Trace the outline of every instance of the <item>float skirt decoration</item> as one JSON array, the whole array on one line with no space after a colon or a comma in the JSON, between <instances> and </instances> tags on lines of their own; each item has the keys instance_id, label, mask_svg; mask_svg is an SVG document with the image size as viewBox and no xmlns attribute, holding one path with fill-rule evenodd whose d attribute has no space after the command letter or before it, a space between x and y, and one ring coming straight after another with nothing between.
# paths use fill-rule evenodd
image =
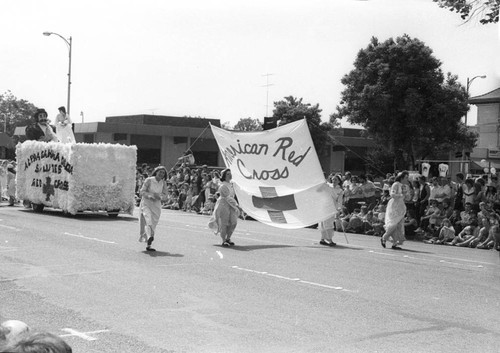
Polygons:
<instances>
[{"instance_id":1,"label":"float skirt decoration","mask_svg":"<svg viewBox=\"0 0 500 353\"><path fill-rule=\"evenodd\" d=\"M18 170L16 175L17 191L17 198L48 206L61 209L75 215L79 211L119 211L132 214L134 207L135 177L137 150L136 146L127 146L116 144L86 144L82 143L72 144L66 144L50 142L27 141L16 146L16 151Z\"/></svg>"}]
</instances>

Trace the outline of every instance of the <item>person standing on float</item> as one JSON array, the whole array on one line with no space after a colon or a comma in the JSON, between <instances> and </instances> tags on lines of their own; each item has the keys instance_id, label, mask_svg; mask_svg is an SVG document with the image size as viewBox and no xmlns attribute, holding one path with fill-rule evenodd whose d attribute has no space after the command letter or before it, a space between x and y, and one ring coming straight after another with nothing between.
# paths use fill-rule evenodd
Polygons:
<instances>
[{"instance_id":1,"label":"person standing on float","mask_svg":"<svg viewBox=\"0 0 500 353\"><path fill-rule=\"evenodd\" d=\"M151 177L146 178L140 192L141 197L140 208L140 242L147 242L146 251L156 251L151 245L155 237L155 230L160 218L161 212L161 200L165 198L168 192L167 183L167 172L166 168L162 166L158 166L154 170Z\"/></svg>"},{"instance_id":2,"label":"person standing on float","mask_svg":"<svg viewBox=\"0 0 500 353\"><path fill-rule=\"evenodd\" d=\"M64 105L58 108L59 113L56 117L55 121L56 125L56 135L60 142L65 143L72 143L72 144L76 143L72 128L72 122L70 116L66 112Z\"/></svg>"},{"instance_id":3,"label":"person standing on float","mask_svg":"<svg viewBox=\"0 0 500 353\"><path fill-rule=\"evenodd\" d=\"M386 241L389 240L393 243L392 249L400 249L399 245L402 245L406 239L404 235L404 219L406 212L406 206L404 200L403 187L402 183L407 182L409 175L407 171L403 171L396 176L395 181L391 186L390 193L391 198L388 203L385 216L385 232L380 240L382 247L386 248Z\"/></svg>"}]
</instances>

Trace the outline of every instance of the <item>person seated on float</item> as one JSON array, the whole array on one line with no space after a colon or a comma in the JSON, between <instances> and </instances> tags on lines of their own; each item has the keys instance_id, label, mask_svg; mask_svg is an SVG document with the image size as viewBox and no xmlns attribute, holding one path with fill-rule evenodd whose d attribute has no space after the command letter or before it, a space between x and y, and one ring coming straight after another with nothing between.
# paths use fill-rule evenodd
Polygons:
<instances>
[{"instance_id":1,"label":"person seated on float","mask_svg":"<svg viewBox=\"0 0 500 353\"><path fill-rule=\"evenodd\" d=\"M33 117L34 122L28 125L25 131L27 140L33 140L45 142L53 141L57 143L58 139L52 127L50 126L47 113L44 109L37 109L37 110Z\"/></svg>"}]
</instances>

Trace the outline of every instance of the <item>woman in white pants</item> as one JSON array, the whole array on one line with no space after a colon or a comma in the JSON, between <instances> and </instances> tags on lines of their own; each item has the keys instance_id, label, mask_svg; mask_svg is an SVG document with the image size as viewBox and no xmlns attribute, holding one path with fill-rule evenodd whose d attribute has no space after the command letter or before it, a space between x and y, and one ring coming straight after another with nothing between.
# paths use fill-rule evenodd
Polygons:
<instances>
[{"instance_id":1,"label":"woman in white pants","mask_svg":"<svg viewBox=\"0 0 500 353\"><path fill-rule=\"evenodd\" d=\"M147 244L146 251L156 251L151 246L155 236L155 230L161 214L161 200L166 197L168 191L167 186L167 171L165 167L161 166L155 168L151 177L146 178L140 192L141 196L140 211L140 242L146 241Z\"/></svg>"}]
</instances>

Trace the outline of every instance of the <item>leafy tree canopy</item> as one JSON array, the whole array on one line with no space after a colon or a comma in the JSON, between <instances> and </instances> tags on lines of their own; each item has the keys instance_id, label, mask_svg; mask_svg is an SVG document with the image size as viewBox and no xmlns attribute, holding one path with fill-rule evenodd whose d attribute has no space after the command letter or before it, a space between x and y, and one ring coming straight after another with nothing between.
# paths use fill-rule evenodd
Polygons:
<instances>
[{"instance_id":1,"label":"leafy tree canopy","mask_svg":"<svg viewBox=\"0 0 500 353\"><path fill-rule=\"evenodd\" d=\"M279 126L299 120L306 119L316 151L320 155L326 151L331 145L330 131L332 131L335 125L329 122L325 123L321 121L321 113L322 111L319 107L319 103L313 106L302 102L302 98L298 99L292 96L287 96L282 100L274 103L273 117L279 122Z\"/></svg>"},{"instance_id":2,"label":"leafy tree canopy","mask_svg":"<svg viewBox=\"0 0 500 353\"><path fill-rule=\"evenodd\" d=\"M496 23L499 21L499 16L500 0L434 0L441 8L445 8L460 15L463 20L468 21L474 18L477 18L481 24Z\"/></svg>"},{"instance_id":3,"label":"leafy tree canopy","mask_svg":"<svg viewBox=\"0 0 500 353\"><path fill-rule=\"evenodd\" d=\"M226 121L222 123L221 124L221 128L228 130L229 130L233 129L231 127L231 123L230 121Z\"/></svg>"},{"instance_id":4,"label":"leafy tree canopy","mask_svg":"<svg viewBox=\"0 0 500 353\"><path fill-rule=\"evenodd\" d=\"M4 131L5 123L7 120L7 127L6 131L9 136L13 136L14 131L16 126L26 126L30 121L30 119L37 109L35 105L23 99L19 99L14 96L9 90L0 95L0 121L1 131Z\"/></svg>"},{"instance_id":5,"label":"leafy tree canopy","mask_svg":"<svg viewBox=\"0 0 500 353\"><path fill-rule=\"evenodd\" d=\"M348 122L363 126L372 137L389 152L395 155L397 169L412 168L417 160L436 156L441 151L474 147L478 135L469 131L461 120L468 109L466 89L457 81L457 77L448 73L445 78L440 68L441 62L432 55L432 50L419 40L405 35L395 40L391 38L381 44L375 36L366 48L359 51L354 63L354 69L342 78L342 82L346 87L341 95L341 101L333 118L346 117Z\"/></svg>"},{"instance_id":6,"label":"leafy tree canopy","mask_svg":"<svg viewBox=\"0 0 500 353\"><path fill-rule=\"evenodd\" d=\"M249 117L247 118L241 118L236 124L233 128L233 130L242 131L259 131L263 129L261 124L258 119L253 119Z\"/></svg>"}]
</instances>

